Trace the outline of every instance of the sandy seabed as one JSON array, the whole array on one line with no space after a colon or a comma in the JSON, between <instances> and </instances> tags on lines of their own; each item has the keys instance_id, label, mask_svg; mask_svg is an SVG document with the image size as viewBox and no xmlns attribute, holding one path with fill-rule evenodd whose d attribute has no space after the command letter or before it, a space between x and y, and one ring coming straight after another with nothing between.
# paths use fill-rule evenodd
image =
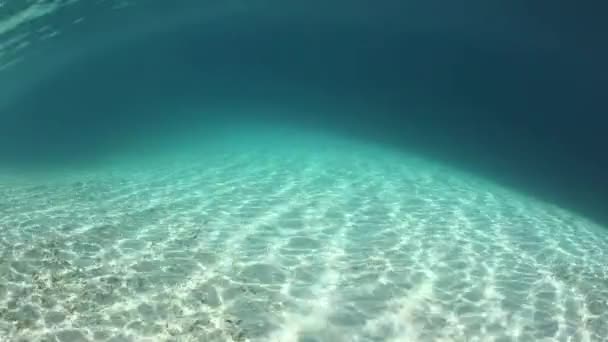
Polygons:
<instances>
[{"instance_id":1,"label":"sandy seabed","mask_svg":"<svg viewBox=\"0 0 608 342\"><path fill-rule=\"evenodd\" d=\"M608 334L608 230L566 211L511 192L477 178L411 156L352 142L314 139L295 148L247 147L223 148L188 161L142 168L119 167L68 173L48 179L26 180L5 179L0 184L0 341L258 341L605 341Z\"/></svg>"}]
</instances>

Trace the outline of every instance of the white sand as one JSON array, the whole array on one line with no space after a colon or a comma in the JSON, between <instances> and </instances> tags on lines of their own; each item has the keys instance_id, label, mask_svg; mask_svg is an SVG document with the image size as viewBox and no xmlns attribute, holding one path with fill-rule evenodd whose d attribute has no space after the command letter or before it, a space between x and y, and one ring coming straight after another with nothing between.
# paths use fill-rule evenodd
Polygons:
<instances>
[{"instance_id":1,"label":"white sand","mask_svg":"<svg viewBox=\"0 0 608 342\"><path fill-rule=\"evenodd\" d=\"M516 341L600 341L608 335L608 231L572 214L443 167L389 151L336 140L313 139L297 146L277 144L277 149L246 146L209 153L198 160L154 167L75 172L51 181L0 181L0 341Z\"/></svg>"}]
</instances>

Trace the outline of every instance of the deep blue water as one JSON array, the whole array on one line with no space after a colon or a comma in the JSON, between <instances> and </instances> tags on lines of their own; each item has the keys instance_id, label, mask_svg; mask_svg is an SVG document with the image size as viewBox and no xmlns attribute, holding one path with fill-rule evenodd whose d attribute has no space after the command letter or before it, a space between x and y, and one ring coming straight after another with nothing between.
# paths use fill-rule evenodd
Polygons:
<instances>
[{"instance_id":1,"label":"deep blue water","mask_svg":"<svg viewBox=\"0 0 608 342\"><path fill-rule=\"evenodd\" d=\"M162 136L171 131L177 134L192 121L239 121L243 117L218 117L209 110L193 113L188 108L259 105L283 108L275 115L241 112L247 119L298 122L329 127L351 134L414 149L486 175L525 192L530 192L604 221L608 196L604 174L607 166L605 120L606 47L599 34L605 26L592 7L581 8L559 2L545 6L520 3L468 1L458 5L427 2L311 1L301 5L265 1L252 4L178 1L170 3L147 1L117 10L111 2L73 4L0 36L4 39L48 24L62 32L56 37L38 42L30 34L31 46L22 50L23 62L1 73L2 163L89 159L121 150L122 146L149 134ZM4 18L21 9L16 1L0 8ZM72 23L83 16L84 22Z\"/></svg>"}]
</instances>

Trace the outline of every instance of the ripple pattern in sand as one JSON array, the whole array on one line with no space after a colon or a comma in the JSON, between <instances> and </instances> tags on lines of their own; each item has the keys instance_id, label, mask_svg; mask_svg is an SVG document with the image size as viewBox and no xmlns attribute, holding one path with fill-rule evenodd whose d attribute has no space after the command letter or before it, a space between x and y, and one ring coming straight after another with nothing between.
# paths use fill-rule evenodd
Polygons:
<instances>
[{"instance_id":1,"label":"ripple pattern in sand","mask_svg":"<svg viewBox=\"0 0 608 342\"><path fill-rule=\"evenodd\" d=\"M608 334L608 231L560 209L527 199L476 179L410 157L352 147L347 151L342 147L298 151L290 154L234 151L180 166L134 171L85 173L48 183L4 183L0 187L0 341L496 341L600 341Z\"/></svg>"}]
</instances>

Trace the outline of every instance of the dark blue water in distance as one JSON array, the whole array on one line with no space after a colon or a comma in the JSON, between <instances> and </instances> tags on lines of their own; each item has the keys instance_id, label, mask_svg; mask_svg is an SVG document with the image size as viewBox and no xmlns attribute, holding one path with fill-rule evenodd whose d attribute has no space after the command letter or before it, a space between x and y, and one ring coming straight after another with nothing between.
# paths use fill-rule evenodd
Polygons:
<instances>
[{"instance_id":1,"label":"dark blue water in distance","mask_svg":"<svg viewBox=\"0 0 608 342\"><path fill-rule=\"evenodd\" d=\"M608 335L608 149L607 118L608 47L603 36L608 30L599 4L584 3L467 0L463 2L372 0L255 1L0 0L0 301L0 341L109 341L115 338L130 341L604 341Z\"/></svg>"}]
</instances>

